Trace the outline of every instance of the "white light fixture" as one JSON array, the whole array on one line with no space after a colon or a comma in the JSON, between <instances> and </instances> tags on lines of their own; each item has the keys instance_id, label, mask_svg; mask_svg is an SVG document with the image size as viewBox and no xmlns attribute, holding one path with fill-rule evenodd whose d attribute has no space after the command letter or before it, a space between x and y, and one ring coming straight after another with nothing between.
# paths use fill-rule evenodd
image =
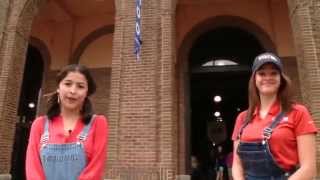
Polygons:
<instances>
[{"instance_id":1,"label":"white light fixture","mask_svg":"<svg viewBox=\"0 0 320 180\"><path fill-rule=\"evenodd\" d=\"M222 66L235 65L239 65L238 63L232 60L226 59L216 59L214 60L210 60L206 62L203 64L202 65L203 67L218 66Z\"/></svg>"},{"instance_id":2,"label":"white light fixture","mask_svg":"<svg viewBox=\"0 0 320 180\"><path fill-rule=\"evenodd\" d=\"M220 103L222 99L220 95L216 95L215 97L214 95L214 102L218 103L219 101Z\"/></svg>"},{"instance_id":3,"label":"white light fixture","mask_svg":"<svg viewBox=\"0 0 320 180\"><path fill-rule=\"evenodd\" d=\"M214 114L215 117L220 117L221 113L218 111L217 110Z\"/></svg>"},{"instance_id":4,"label":"white light fixture","mask_svg":"<svg viewBox=\"0 0 320 180\"><path fill-rule=\"evenodd\" d=\"M35 103L34 102L30 102L28 105L28 107L32 109L35 108Z\"/></svg>"}]
</instances>

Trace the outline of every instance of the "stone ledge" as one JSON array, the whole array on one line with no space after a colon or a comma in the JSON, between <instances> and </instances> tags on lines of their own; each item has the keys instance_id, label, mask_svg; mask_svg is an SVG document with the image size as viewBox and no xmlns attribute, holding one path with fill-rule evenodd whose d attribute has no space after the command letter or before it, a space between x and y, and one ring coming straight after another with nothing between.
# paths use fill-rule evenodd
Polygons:
<instances>
[{"instance_id":1,"label":"stone ledge","mask_svg":"<svg viewBox=\"0 0 320 180\"><path fill-rule=\"evenodd\" d=\"M11 180L11 174L0 174L0 180Z\"/></svg>"},{"instance_id":2,"label":"stone ledge","mask_svg":"<svg viewBox=\"0 0 320 180\"><path fill-rule=\"evenodd\" d=\"M191 180L191 176L189 175L177 175L176 178L176 180Z\"/></svg>"}]
</instances>

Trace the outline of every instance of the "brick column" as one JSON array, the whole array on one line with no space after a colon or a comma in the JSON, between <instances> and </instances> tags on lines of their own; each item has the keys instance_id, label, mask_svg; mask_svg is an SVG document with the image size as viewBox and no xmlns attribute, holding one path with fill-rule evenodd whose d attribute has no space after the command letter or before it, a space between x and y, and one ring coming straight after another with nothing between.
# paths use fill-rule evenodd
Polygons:
<instances>
[{"instance_id":1,"label":"brick column","mask_svg":"<svg viewBox=\"0 0 320 180\"><path fill-rule=\"evenodd\" d=\"M177 82L175 74L176 55L175 36L175 17L176 1L168 0L162 0L160 8L160 26L161 30L160 35L160 63L158 68L158 72L160 73L158 84L160 88L159 89L159 103L158 112L160 123L160 130L159 134L160 138L160 166L167 167L172 171L168 174L170 180L177 173L178 151L178 134L177 127L178 129L177 101L178 95L177 97L176 90Z\"/></svg>"},{"instance_id":2,"label":"brick column","mask_svg":"<svg viewBox=\"0 0 320 180\"><path fill-rule=\"evenodd\" d=\"M19 50L15 50L15 55L13 54L14 46L14 41L18 40L19 42L22 38L17 36L16 26L11 26L12 19L14 18L12 14L16 11L12 10L9 16L9 20L7 24L4 24L4 34L2 37L0 53L0 71L1 69L0 78L0 141L0 152L1 150L0 159L0 174L9 174L10 170L11 162L11 154L14 136L15 124L17 118L16 113L17 101L18 93L15 93L18 88L17 86L19 81L18 79L19 75L19 63L14 63L14 58L20 54ZM14 74L14 70L18 70L18 72Z\"/></svg>"},{"instance_id":3,"label":"brick column","mask_svg":"<svg viewBox=\"0 0 320 180\"><path fill-rule=\"evenodd\" d=\"M125 27L124 21L125 15L121 15L121 5L125 2L121 2L124 0L115 1L115 20L114 31L113 38L114 36L113 44L113 48L112 67L110 84L111 86L110 93L109 112L108 116L109 124L109 136L107 162L107 175L112 177L112 169L116 169L117 164L116 164L119 159L119 155L118 151L119 147L118 137L119 131L120 106L120 102L121 74L121 70L122 64L121 66L123 47L124 26Z\"/></svg>"},{"instance_id":4,"label":"brick column","mask_svg":"<svg viewBox=\"0 0 320 180\"><path fill-rule=\"evenodd\" d=\"M295 43L297 57L298 69L299 72L302 96L304 102L309 108L316 122L318 127L320 127L320 0L288 0L288 4ZM317 139L317 147L318 153L317 152L318 173L320 170L320 138L318 134Z\"/></svg>"},{"instance_id":5,"label":"brick column","mask_svg":"<svg viewBox=\"0 0 320 180\"><path fill-rule=\"evenodd\" d=\"M142 46L141 61L138 62L134 53L135 9L135 1L124 0L116 1L116 12L114 38L114 43L111 80L111 88L109 114L110 123L109 170L107 167L108 176L111 176L112 168L121 172L126 168L136 169L136 172L141 171L155 171L160 172L160 168L165 168L170 171L172 178L175 170L176 147L176 120L174 100L174 67L174 39L173 22L174 16L173 9L170 1L166 1L160 2L156 0L143 1L142 10Z\"/></svg>"},{"instance_id":6,"label":"brick column","mask_svg":"<svg viewBox=\"0 0 320 180\"><path fill-rule=\"evenodd\" d=\"M1 1L0 2L0 43L2 40L2 38L4 30L5 25L7 21L7 15L9 8L9 0L3 0Z\"/></svg>"},{"instance_id":7,"label":"brick column","mask_svg":"<svg viewBox=\"0 0 320 180\"><path fill-rule=\"evenodd\" d=\"M26 49L30 32L33 17L41 0L16 0L10 1L9 6L11 8L7 11L8 15L8 20L4 22L4 32L1 40L0 51L0 116L0 174L9 174L11 166L11 159L12 147L14 139L15 124L18 119L17 115L18 99L20 95L20 88L24 69ZM1 4L7 1L5 0L0 3Z\"/></svg>"}]
</instances>

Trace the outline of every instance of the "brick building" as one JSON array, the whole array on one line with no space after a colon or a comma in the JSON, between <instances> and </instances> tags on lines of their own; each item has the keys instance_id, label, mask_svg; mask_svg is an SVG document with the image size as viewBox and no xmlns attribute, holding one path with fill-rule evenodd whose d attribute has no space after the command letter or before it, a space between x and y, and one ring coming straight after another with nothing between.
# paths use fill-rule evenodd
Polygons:
<instances>
[{"instance_id":1,"label":"brick building","mask_svg":"<svg viewBox=\"0 0 320 180\"><path fill-rule=\"evenodd\" d=\"M107 168L105 177L111 179L131 177L154 179L174 179L190 173L190 156L204 155L203 160L209 157L207 145L224 140L226 149L231 150L229 138L236 113L246 107L247 82L249 74L249 68L254 56L263 51L277 52L284 61L287 72L293 80L297 99L308 106L316 122L320 126L320 0L151 0L142 1L142 39L141 60L137 61L134 52L135 12L135 1L121 0L66 1L62 0L0 0L0 153L0 179L12 173L14 178L21 167L17 165L22 160L29 126L33 117L44 113L46 108L44 94L54 91L54 76L61 67L70 63L79 63L87 65L93 73L98 85L98 91L92 98L97 113L108 115L110 127ZM230 100L225 104L220 106L211 102L214 95L221 95L223 100ZM222 118L220 124L212 120L212 113L219 110ZM235 64L228 66L218 66L221 61ZM318 135L316 148L320 149L320 140ZM318 167L320 167L320 154L318 150ZM208 135L209 126L213 129L213 133Z\"/></svg>"}]
</instances>

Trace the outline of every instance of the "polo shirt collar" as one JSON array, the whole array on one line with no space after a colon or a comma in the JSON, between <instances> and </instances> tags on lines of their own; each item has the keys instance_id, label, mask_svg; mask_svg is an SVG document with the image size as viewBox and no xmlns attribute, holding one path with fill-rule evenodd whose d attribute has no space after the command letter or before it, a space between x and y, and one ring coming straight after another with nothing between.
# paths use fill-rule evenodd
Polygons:
<instances>
[{"instance_id":1,"label":"polo shirt collar","mask_svg":"<svg viewBox=\"0 0 320 180\"><path fill-rule=\"evenodd\" d=\"M276 115L280 112L280 104L279 100L276 100L270 108L268 114L269 115L275 116ZM254 111L253 113L253 117L255 117L259 111L260 110L260 106L257 106Z\"/></svg>"}]
</instances>

